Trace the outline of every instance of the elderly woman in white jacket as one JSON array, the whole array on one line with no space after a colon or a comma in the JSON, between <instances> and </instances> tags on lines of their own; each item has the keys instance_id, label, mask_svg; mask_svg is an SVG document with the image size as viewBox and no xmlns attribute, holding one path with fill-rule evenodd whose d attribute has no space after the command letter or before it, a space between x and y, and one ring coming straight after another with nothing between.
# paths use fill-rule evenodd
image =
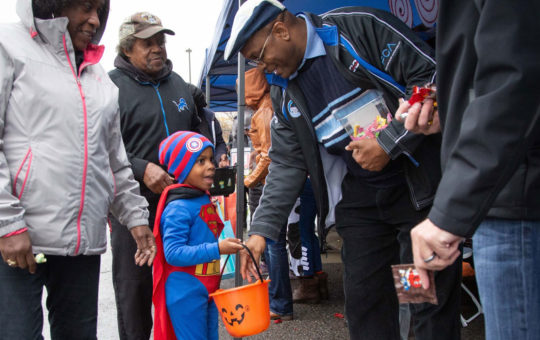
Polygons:
<instances>
[{"instance_id":1,"label":"elderly woman in white jacket","mask_svg":"<svg viewBox=\"0 0 540 340\"><path fill-rule=\"evenodd\" d=\"M154 239L148 225L147 201L139 195L138 183L134 180L121 137L117 101L118 91L98 63L103 53L103 46L97 46L103 32L109 8L109 0L19 0L16 8L22 22L0 26L0 251L3 259L0 263L0 327L3 337L13 339L41 339L43 319L41 301L43 286L48 290L47 304L52 339L96 339L96 329L100 255L106 251L106 224L109 209L130 230L139 246L134 259L138 265L151 265L155 252ZM38 253L45 253L47 263L37 265L33 257Z\"/></svg>"}]
</instances>

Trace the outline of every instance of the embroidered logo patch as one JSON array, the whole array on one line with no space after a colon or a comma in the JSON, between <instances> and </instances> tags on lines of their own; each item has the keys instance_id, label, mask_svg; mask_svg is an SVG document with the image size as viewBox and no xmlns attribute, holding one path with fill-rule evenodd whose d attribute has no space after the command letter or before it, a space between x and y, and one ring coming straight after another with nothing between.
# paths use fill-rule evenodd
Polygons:
<instances>
[{"instance_id":1,"label":"embroidered logo patch","mask_svg":"<svg viewBox=\"0 0 540 340\"><path fill-rule=\"evenodd\" d=\"M300 117L300 112L296 106L293 102L294 101L290 100L287 105L288 111L291 117L296 118Z\"/></svg>"},{"instance_id":2,"label":"embroidered logo patch","mask_svg":"<svg viewBox=\"0 0 540 340\"><path fill-rule=\"evenodd\" d=\"M360 65L359 63L355 58L349 67L349 70L353 72L357 72L356 71Z\"/></svg>"},{"instance_id":3,"label":"embroidered logo patch","mask_svg":"<svg viewBox=\"0 0 540 340\"><path fill-rule=\"evenodd\" d=\"M145 21L150 24L158 24L158 20L155 16L150 13L146 12L145 12L141 14L141 18Z\"/></svg>"},{"instance_id":4,"label":"embroidered logo patch","mask_svg":"<svg viewBox=\"0 0 540 340\"><path fill-rule=\"evenodd\" d=\"M399 47L399 43L386 43L386 48L381 51L381 61L382 65L385 65L390 62L394 53Z\"/></svg>"},{"instance_id":5,"label":"embroidered logo patch","mask_svg":"<svg viewBox=\"0 0 540 340\"><path fill-rule=\"evenodd\" d=\"M201 150L203 143L201 139L197 137L192 137L186 142L186 146L189 152L190 151L191 153L195 153Z\"/></svg>"},{"instance_id":6,"label":"embroidered logo patch","mask_svg":"<svg viewBox=\"0 0 540 340\"><path fill-rule=\"evenodd\" d=\"M184 98L180 98L178 104L177 102L173 100L172 102L176 105L179 112L183 111L188 109L188 106Z\"/></svg>"}]
</instances>

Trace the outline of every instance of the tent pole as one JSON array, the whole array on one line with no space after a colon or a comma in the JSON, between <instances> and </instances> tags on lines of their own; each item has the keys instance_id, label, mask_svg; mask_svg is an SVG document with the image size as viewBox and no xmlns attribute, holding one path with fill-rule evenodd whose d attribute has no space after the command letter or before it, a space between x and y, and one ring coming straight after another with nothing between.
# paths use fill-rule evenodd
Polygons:
<instances>
[{"instance_id":1,"label":"tent pole","mask_svg":"<svg viewBox=\"0 0 540 340\"><path fill-rule=\"evenodd\" d=\"M238 57L238 86L237 91L238 95L237 136L237 202L236 209L237 215L236 238L237 238L243 241L243 232L245 228L245 199L244 174L244 120L245 98L244 94L245 84L245 79L244 75L245 71L245 61L243 56L239 52ZM240 272L240 258L238 255L236 259L235 282L235 286L241 286L243 282Z\"/></svg>"},{"instance_id":2,"label":"tent pole","mask_svg":"<svg viewBox=\"0 0 540 340\"><path fill-rule=\"evenodd\" d=\"M210 76L208 73L206 76L206 89L205 87L206 97L207 107L210 108L210 99L211 101L210 94Z\"/></svg>"},{"instance_id":3,"label":"tent pole","mask_svg":"<svg viewBox=\"0 0 540 340\"><path fill-rule=\"evenodd\" d=\"M237 207L236 205L237 215L236 237L242 241L245 221L245 188L243 184L244 182L244 120L245 98L245 60L242 54L238 52L238 82L237 95L238 101L237 130ZM243 282L240 271L240 256L236 256L235 277L235 287L241 286ZM243 0L239 0L239 8L244 1ZM238 340L242 338L234 338Z\"/></svg>"}]
</instances>

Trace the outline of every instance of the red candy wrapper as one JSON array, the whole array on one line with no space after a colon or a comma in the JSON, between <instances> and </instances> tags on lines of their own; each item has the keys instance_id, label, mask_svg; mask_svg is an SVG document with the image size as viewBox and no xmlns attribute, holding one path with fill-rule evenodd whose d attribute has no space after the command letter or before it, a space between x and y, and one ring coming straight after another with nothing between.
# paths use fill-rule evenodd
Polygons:
<instances>
[{"instance_id":1,"label":"red candy wrapper","mask_svg":"<svg viewBox=\"0 0 540 340\"><path fill-rule=\"evenodd\" d=\"M419 103L424 101L424 99L435 99L436 91L435 86L429 85L427 85L422 87L414 86L413 87L413 93L411 97L410 99L409 97L409 104L413 105L414 104Z\"/></svg>"},{"instance_id":2,"label":"red candy wrapper","mask_svg":"<svg viewBox=\"0 0 540 340\"><path fill-rule=\"evenodd\" d=\"M429 276L430 287L426 290L422 288L422 284L419 276L414 264L402 264L398 265L391 265L394 279L394 282L398 298L400 304L409 303L423 303L427 302L436 305L438 304L434 280L434 273L430 271Z\"/></svg>"}]
</instances>

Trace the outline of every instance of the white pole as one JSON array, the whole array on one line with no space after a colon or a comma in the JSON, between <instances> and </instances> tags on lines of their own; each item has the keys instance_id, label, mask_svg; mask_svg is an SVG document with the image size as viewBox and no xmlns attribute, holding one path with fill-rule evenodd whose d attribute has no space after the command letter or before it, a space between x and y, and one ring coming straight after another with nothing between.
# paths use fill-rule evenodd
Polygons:
<instances>
[{"instance_id":1,"label":"white pole","mask_svg":"<svg viewBox=\"0 0 540 340\"><path fill-rule=\"evenodd\" d=\"M189 75L189 83L191 83L191 60L190 55L192 51L189 47L188 49L186 49L187 54L188 52L188 59Z\"/></svg>"},{"instance_id":2,"label":"white pole","mask_svg":"<svg viewBox=\"0 0 540 340\"><path fill-rule=\"evenodd\" d=\"M208 73L206 76L206 89L205 87L206 97L207 107L210 108L210 103L211 97L210 98L211 91L210 93L211 88L210 81L210 76Z\"/></svg>"}]
</instances>

